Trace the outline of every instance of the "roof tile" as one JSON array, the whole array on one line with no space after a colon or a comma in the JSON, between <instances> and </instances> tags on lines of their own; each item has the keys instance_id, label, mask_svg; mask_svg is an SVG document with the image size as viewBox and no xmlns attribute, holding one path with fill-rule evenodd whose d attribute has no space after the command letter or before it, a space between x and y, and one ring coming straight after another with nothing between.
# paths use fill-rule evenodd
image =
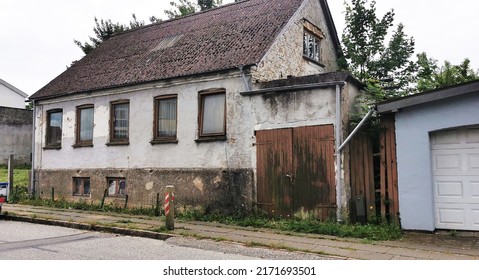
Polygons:
<instances>
[{"instance_id":1,"label":"roof tile","mask_svg":"<svg viewBox=\"0 0 479 280\"><path fill-rule=\"evenodd\" d=\"M300 6L303 0L250 0L238 2L207 11L180 18L146 26L119 34L102 43L98 48L73 65L48 84L33 95L30 99L40 99L121 86L223 70L258 63L264 55L278 34ZM157 48L164 40L178 35L182 35L171 47Z\"/></svg>"}]
</instances>

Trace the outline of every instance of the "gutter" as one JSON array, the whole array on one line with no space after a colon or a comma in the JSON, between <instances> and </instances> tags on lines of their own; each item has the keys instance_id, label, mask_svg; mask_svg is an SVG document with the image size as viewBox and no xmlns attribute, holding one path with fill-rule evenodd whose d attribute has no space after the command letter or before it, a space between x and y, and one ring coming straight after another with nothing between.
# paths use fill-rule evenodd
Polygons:
<instances>
[{"instance_id":1,"label":"gutter","mask_svg":"<svg viewBox=\"0 0 479 280\"><path fill-rule=\"evenodd\" d=\"M36 123L35 125L36 115L36 109L35 100L32 100L33 108L33 112L32 117L33 115L32 130L32 147L31 174L30 182L31 194L34 198L36 193L35 184L35 136L35 131Z\"/></svg>"},{"instance_id":2,"label":"gutter","mask_svg":"<svg viewBox=\"0 0 479 280\"><path fill-rule=\"evenodd\" d=\"M268 93L275 92L282 92L298 90L306 90L320 88L333 87L331 86L341 85L341 86L345 85L345 81L334 81L332 82L316 83L300 85L295 85L279 87L268 88L262 89L252 90L241 92L240 91L240 95L245 96L249 96Z\"/></svg>"}]
</instances>

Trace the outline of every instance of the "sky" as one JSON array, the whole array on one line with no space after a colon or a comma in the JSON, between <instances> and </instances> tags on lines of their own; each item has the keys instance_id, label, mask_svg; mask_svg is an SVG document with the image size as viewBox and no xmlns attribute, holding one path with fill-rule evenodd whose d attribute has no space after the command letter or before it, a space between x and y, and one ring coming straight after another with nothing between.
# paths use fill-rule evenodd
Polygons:
<instances>
[{"instance_id":1,"label":"sky","mask_svg":"<svg viewBox=\"0 0 479 280\"><path fill-rule=\"evenodd\" d=\"M72 1L58 0L0 0L0 78L30 95L34 93L64 71L74 61L82 58L83 53L79 47L74 44L75 39L83 42L88 40L88 36L93 36L94 17L101 19L110 19L115 22L128 23L131 19L132 12L136 14L137 18L148 23L150 15L165 19L164 10L170 8L169 0L76 0ZM479 38L476 34L476 29L479 25L478 9L479 1L473 0L376 0L377 14L381 16L392 8L396 13L394 24L404 23L406 34L415 38L417 53L424 52L441 63L445 60L458 65L465 57L469 58L474 69L479 69ZM328 0L338 34L341 36L344 26L344 0ZM223 3L230 3L234 0L224 0Z\"/></svg>"}]
</instances>

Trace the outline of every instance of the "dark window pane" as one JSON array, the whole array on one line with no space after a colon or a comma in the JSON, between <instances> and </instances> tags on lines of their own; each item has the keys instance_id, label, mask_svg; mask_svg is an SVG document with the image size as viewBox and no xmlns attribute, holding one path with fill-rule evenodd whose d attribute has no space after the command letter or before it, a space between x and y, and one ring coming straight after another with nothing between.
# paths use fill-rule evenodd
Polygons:
<instances>
[{"instance_id":1,"label":"dark window pane","mask_svg":"<svg viewBox=\"0 0 479 280\"><path fill-rule=\"evenodd\" d=\"M85 178L83 181L84 185L83 184L84 188L83 194L88 195L90 194L90 180L89 178Z\"/></svg>"},{"instance_id":2,"label":"dark window pane","mask_svg":"<svg viewBox=\"0 0 479 280\"><path fill-rule=\"evenodd\" d=\"M62 112L53 112L49 114L48 127L48 136L47 134L48 143L46 144L53 145L61 145L62 129Z\"/></svg>"}]
</instances>

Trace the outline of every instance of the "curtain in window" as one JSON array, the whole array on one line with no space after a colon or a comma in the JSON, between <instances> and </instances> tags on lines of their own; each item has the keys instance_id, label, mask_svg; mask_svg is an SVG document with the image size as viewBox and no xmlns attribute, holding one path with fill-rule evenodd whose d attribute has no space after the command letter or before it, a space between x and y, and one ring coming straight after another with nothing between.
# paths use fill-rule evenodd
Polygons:
<instances>
[{"instance_id":1,"label":"curtain in window","mask_svg":"<svg viewBox=\"0 0 479 280\"><path fill-rule=\"evenodd\" d=\"M177 121L177 98L173 98L169 99L163 99L158 101L158 137L176 137Z\"/></svg>"},{"instance_id":2,"label":"curtain in window","mask_svg":"<svg viewBox=\"0 0 479 280\"><path fill-rule=\"evenodd\" d=\"M225 94L217 94L213 95L205 95L203 105L203 113L202 134L224 134L225 122Z\"/></svg>"},{"instance_id":3,"label":"curtain in window","mask_svg":"<svg viewBox=\"0 0 479 280\"><path fill-rule=\"evenodd\" d=\"M129 104L118 104L114 106L114 139L128 138L128 130Z\"/></svg>"},{"instance_id":4,"label":"curtain in window","mask_svg":"<svg viewBox=\"0 0 479 280\"><path fill-rule=\"evenodd\" d=\"M92 140L93 138L93 120L94 112L93 108L88 108L84 109L81 109L80 114L80 141L85 141Z\"/></svg>"}]
</instances>

